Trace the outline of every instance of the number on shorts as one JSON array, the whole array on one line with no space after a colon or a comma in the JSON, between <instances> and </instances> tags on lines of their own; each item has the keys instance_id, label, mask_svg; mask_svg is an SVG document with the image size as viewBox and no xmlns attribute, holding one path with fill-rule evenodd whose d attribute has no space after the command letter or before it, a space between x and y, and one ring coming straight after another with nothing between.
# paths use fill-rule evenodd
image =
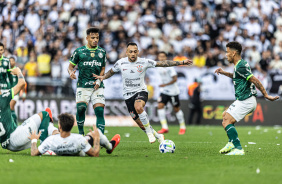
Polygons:
<instances>
[{"instance_id":1,"label":"number on shorts","mask_svg":"<svg viewBox=\"0 0 282 184\"><path fill-rule=\"evenodd\" d=\"M2 122L0 122L0 136L3 136L6 132L3 126Z\"/></svg>"}]
</instances>

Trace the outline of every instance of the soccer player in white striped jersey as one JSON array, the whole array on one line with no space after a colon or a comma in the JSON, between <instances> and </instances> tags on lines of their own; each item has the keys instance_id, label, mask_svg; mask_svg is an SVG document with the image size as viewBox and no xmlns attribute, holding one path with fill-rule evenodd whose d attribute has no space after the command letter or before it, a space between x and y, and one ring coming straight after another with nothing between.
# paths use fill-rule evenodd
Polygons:
<instances>
[{"instance_id":1,"label":"soccer player in white striped jersey","mask_svg":"<svg viewBox=\"0 0 282 184\"><path fill-rule=\"evenodd\" d=\"M158 101L158 114L162 127L163 128L157 132L161 134L169 132L167 123L165 107L166 106L169 101L173 106L174 111L176 114L177 119L180 125L179 135L181 135L185 134L186 129L184 116L183 112L180 108L179 93L180 93L179 88L177 84L177 74L174 68L173 67L161 68L159 66L158 70L159 74L160 75L162 80L162 84L160 85L160 89L161 93L159 98ZM159 61L163 61L167 60L167 54L164 52L159 52L158 55L158 59Z\"/></svg>"},{"instance_id":2,"label":"soccer player in white striped jersey","mask_svg":"<svg viewBox=\"0 0 282 184\"><path fill-rule=\"evenodd\" d=\"M128 57L122 58L115 63L114 67L107 72L104 76L100 76L93 74L94 77L102 81L109 78L118 72L121 72L123 84L123 94L128 110L130 114L134 120L139 126L147 134L150 143L154 143L157 138L160 143L164 138L163 134L158 134L150 125L148 116L144 109L146 103L148 98L147 88L144 81L146 71L148 68L161 67L166 67L182 65L190 65L194 62L190 60L178 61L173 61L169 60L163 61L155 61L150 59L142 58L138 58L139 51L136 43L128 43L126 53Z\"/></svg>"}]
</instances>

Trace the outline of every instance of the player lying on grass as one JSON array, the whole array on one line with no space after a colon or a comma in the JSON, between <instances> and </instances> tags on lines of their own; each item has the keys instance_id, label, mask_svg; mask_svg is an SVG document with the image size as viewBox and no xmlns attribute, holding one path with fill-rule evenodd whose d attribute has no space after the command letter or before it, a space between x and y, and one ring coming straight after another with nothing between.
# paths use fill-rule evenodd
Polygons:
<instances>
[{"instance_id":1,"label":"player lying on grass","mask_svg":"<svg viewBox=\"0 0 282 184\"><path fill-rule=\"evenodd\" d=\"M68 155L72 156L85 155L85 153L90 156L97 157L99 156L100 149L100 145L106 148L106 152L110 154L120 142L120 135L118 134L115 135L109 143L108 138L103 134L102 134L101 130L93 126L94 132L90 128L90 132L84 137L79 134L71 133L72 128L74 124L74 119L73 115L67 113L63 113L58 116L59 121L58 122L59 130L60 134L49 136L37 149L37 141L42 133L40 132L37 134L35 131L30 134L29 140L30 138L32 143L31 152L31 156L37 156L43 154L49 150L53 151L57 155Z\"/></svg>"},{"instance_id":2,"label":"player lying on grass","mask_svg":"<svg viewBox=\"0 0 282 184\"><path fill-rule=\"evenodd\" d=\"M52 117L50 117L48 112L51 109L47 108L46 110L32 116L26 120L19 126L17 126L12 117L11 112L10 105L10 101L13 99L14 95L18 94L25 84L25 80L21 71L18 67L11 70L11 74L18 76L18 81L16 85L11 89L4 92L0 92L0 139L1 145L3 149L7 149L11 151L20 151L31 147L30 141L28 137L30 133L34 131L37 132L41 129L42 133L39 137L40 141L44 141L48 135L59 133L57 128L54 127L52 121Z\"/></svg>"},{"instance_id":3,"label":"player lying on grass","mask_svg":"<svg viewBox=\"0 0 282 184\"><path fill-rule=\"evenodd\" d=\"M218 152L223 153L228 153L225 155L244 155L245 153L240 143L236 129L234 124L242 119L248 114L252 112L256 109L257 103L255 97L257 93L256 88L257 88L261 91L265 98L271 101L277 100L279 98L278 96L274 97L268 95L265 89L257 78L252 75L251 69L249 65L246 61L241 58L241 54L242 48L241 44L237 42L229 42L226 46L226 54L227 60L235 65L233 73L229 73L220 68L215 71L215 73L224 75L233 79L235 90L235 94L236 100L223 114L223 120L222 124L224 128L227 133L229 140L225 147Z\"/></svg>"},{"instance_id":4,"label":"player lying on grass","mask_svg":"<svg viewBox=\"0 0 282 184\"><path fill-rule=\"evenodd\" d=\"M147 87L144 81L146 71L148 68L161 67L166 67L182 65L191 65L192 61L187 59L183 61L172 61L168 60L162 61L155 61L150 59L142 58L138 57L139 51L136 43L128 43L126 53L127 57L121 59L116 62L112 69L109 70L105 75L101 76L94 74L93 75L96 79L100 79L102 81L109 78L119 71L122 75L123 89L123 94L129 112L132 117L142 130L146 132L150 143L154 143L157 138L160 143L164 140L164 136L162 134L158 134L150 125L148 116L144 109L146 103L148 99Z\"/></svg>"}]
</instances>

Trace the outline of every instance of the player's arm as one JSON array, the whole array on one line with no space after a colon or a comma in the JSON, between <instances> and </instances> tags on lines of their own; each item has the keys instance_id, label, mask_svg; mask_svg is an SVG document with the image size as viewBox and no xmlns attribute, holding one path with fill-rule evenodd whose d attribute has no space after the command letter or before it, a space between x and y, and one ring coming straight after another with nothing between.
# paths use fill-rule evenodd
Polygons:
<instances>
[{"instance_id":1,"label":"player's arm","mask_svg":"<svg viewBox=\"0 0 282 184\"><path fill-rule=\"evenodd\" d=\"M193 64L193 61L188 59L181 61L180 61L164 60L166 61L155 61L157 62L155 67L166 67L175 66L184 65L188 65L188 66Z\"/></svg>"},{"instance_id":2,"label":"player's arm","mask_svg":"<svg viewBox=\"0 0 282 184\"><path fill-rule=\"evenodd\" d=\"M271 101L275 101L275 100L279 99L279 96L275 96L275 97L268 95L265 89L261 83L256 77L252 76L249 78L249 81L253 83L256 87L258 89L259 89L265 98Z\"/></svg>"},{"instance_id":3,"label":"player's arm","mask_svg":"<svg viewBox=\"0 0 282 184\"><path fill-rule=\"evenodd\" d=\"M219 68L215 70L215 73L219 75L220 74L224 75L230 78L233 78L233 73L230 73L225 71L221 68Z\"/></svg>"},{"instance_id":4,"label":"player's arm","mask_svg":"<svg viewBox=\"0 0 282 184\"><path fill-rule=\"evenodd\" d=\"M68 72L70 76L71 79L76 79L76 75L75 74L76 70L74 70L75 66L76 65L74 65L71 63L70 63L68 68Z\"/></svg>"},{"instance_id":5,"label":"player's arm","mask_svg":"<svg viewBox=\"0 0 282 184\"><path fill-rule=\"evenodd\" d=\"M176 75L172 77L172 81L170 81L170 82L165 84L161 84L160 87L164 87L175 83L176 81L177 83L177 76Z\"/></svg>"},{"instance_id":6,"label":"player's arm","mask_svg":"<svg viewBox=\"0 0 282 184\"><path fill-rule=\"evenodd\" d=\"M28 137L31 141L31 156L37 156L41 155L41 154L38 149L37 146L37 141L39 138L41 134L41 132L40 130L38 134L36 134L36 131L33 131L30 135L30 137Z\"/></svg>"},{"instance_id":7,"label":"player's arm","mask_svg":"<svg viewBox=\"0 0 282 184\"><path fill-rule=\"evenodd\" d=\"M11 74L16 75L17 75L18 79L18 84L17 82L16 86L13 87L14 95L18 94L21 90L22 89L23 89L26 83L23 75L21 71L17 66L16 68L15 68L11 70Z\"/></svg>"},{"instance_id":8,"label":"player's arm","mask_svg":"<svg viewBox=\"0 0 282 184\"><path fill-rule=\"evenodd\" d=\"M100 147L100 136L98 131L96 127L94 125L93 127L94 131L93 132L90 128L90 134L93 138L93 146L94 144L93 148L90 148L90 150L86 152L87 155L95 157L99 157Z\"/></svg>"},{"instance_id":9,"label":"player's arm","mask_svg":"<svg viewBox=\"0 0 282 184\"><path fill-rule=\"evenodd\" d=\"M94 83L95 86L94 87L95 91L96 90L100 87L101 81L100 79L97 79ZM103 76L105 73L105 67L102 67L101 69L100 76Z\"/></svg>"},{"instance_id":10,"label":"player's arm","mask_svg":"<svg viewBox=\"0 0 282 184\"><path fill-rule=\"evenodd\" d=\"M93 74L93 76L95 79L99 79L102 83L102 81L109 78L115 74L115 73L111 68L105 75L101 76L99 76L95 74Z\"/></svg>"}]
</instances>

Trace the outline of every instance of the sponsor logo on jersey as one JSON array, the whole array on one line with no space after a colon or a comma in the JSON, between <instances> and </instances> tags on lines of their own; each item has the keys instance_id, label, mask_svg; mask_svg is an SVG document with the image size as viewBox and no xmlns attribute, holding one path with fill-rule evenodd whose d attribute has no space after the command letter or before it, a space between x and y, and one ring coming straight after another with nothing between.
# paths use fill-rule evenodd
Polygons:
<instances>
[{"instance_id":1,"label":"sponsor logo on jersey","mask_svg":"<svg viewBox=\"0 0 282 184\"><path fill-rule=\"evenodd\" d=\"M6 70L5 69L1 67L0 69L0 73L6 73L8 71ZM0 64L0 66L1 66L1 65Z\"/></svg>"},{"instance_id":2,"label":"sponsor logo on jersey","mask_svg":"<svg viewBox=\"0 0 282 184\"><path fill-rule=\"evenodd\" d=\"M3 92L2 97L8 97L10 94L10 92L8 91L4 93Z\"/></svg>"},{"instance_id":3,"label":"sponsor logo on jersey","mask_svg":"<svg viewBox=\"0 0 282 184\"><path fill-rule=\"evenodd\" d=\"M133 111L131 111L130 114L132 118L135 118L136 117Z\"/></svg>"},{"instance_id":4,"label":"sponsor logo on jersey","mask_svg":"<svg viewBox=\"0 0 282 184\"><path fill-rule=\"evenodd\" d=\"M88 82L87 82L83 85L94 85L94 82L96 81L90 81Z\"/></svg>"},{"instance_id":5,"label":"sponsor logo on jersey","mask_svg":"<svg viewBox=\"0 0 282 184\"><path fill-rule=\"evenodd\" d=\"M132 69L130 73L135 73Z\"/></svg>"},{"instance_id":6,"label":"sponsor logo on jersey","mask_svg":"<svg viewBox=\"0 0 282 184\"><path fill-rule=\"evenodd\" d=\"M97 66L101 66L101 63L99 62L96 61L98 60L95 60L91 61L84 61L83 64L85 66L92 66L90 67Z\"/></svg>"},{"instance_id":7,"label":"sponsor logo on jersey","mask_svg":"<svg viewBox=\"0 0 282 184\"><path fill-rule=\"evenodd\" d=\"M103 54L101 53L100 53L97 55L101 58L103 58Z\"/></svg>"},{"instance_id":8,"label":"sponsor logo on jersey","mask_svg":"<svg viewBox=\"0 0 282 184\"><path fill-rule=\"evenodd\" d=\"M129 62L122 62L121 65L125 64L129 64Z\"/></svg>"},{"instance_id":9,"label":"sponsor logo on jersey","mask_svg":"<svg viewBox=\"0 0 282 184\"><path fill-rule=\"evenodd\" d=\"M129 69L123 69L123 71L127 70Z\"/></svg>"},{"instance_id":10,"label":"sponsor logo on jersey","mask_svg":"<svg viewBox=\"0 0 282 184\"><path fill-rule=\"evenodd\" d=\"M137 67L137 71L141 73L143 70L143 66L139 65Z\"/></svg>"}]
</instances>

